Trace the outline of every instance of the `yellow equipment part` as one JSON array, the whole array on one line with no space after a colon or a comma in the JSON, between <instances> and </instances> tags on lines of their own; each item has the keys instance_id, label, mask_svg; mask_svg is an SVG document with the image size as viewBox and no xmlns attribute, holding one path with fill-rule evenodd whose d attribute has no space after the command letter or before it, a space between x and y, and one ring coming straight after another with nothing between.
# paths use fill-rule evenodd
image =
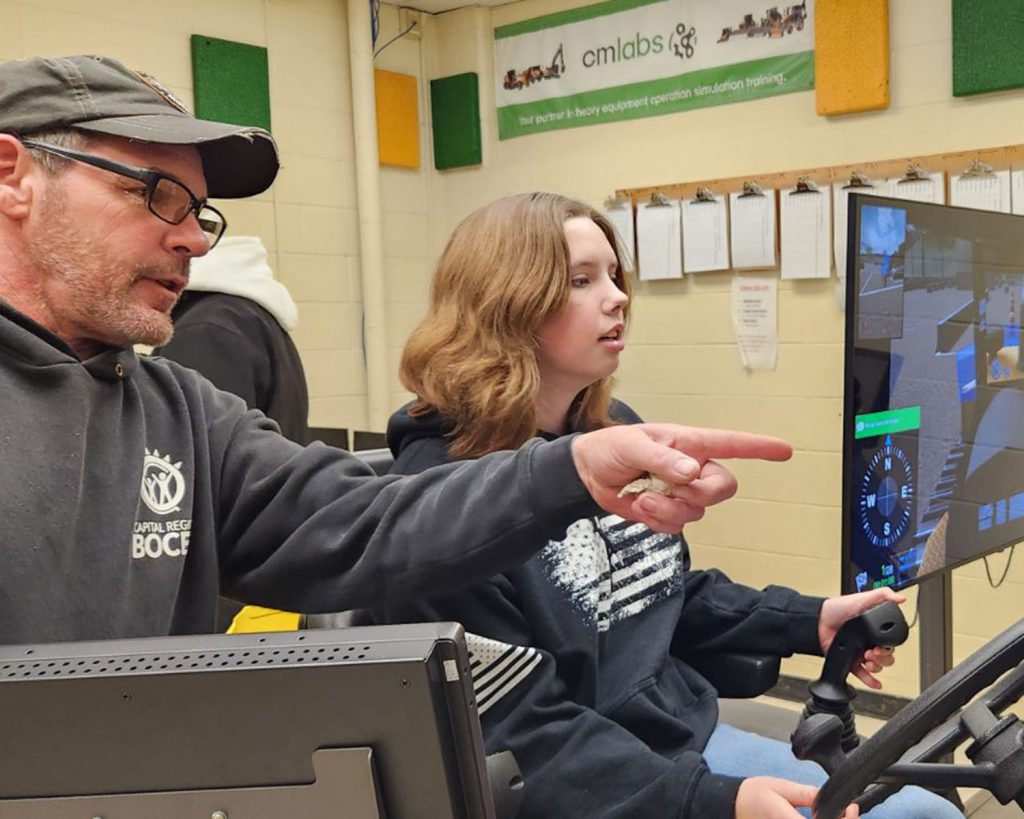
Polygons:
<instances>
[{"instance_id":1,"label":"yellow equipment part","mask_svg":"<svg viewBox=\"0 0 1024 819\"><path fill-rule=\"evenodd\" d=\"M235 617L226 633L231 634L283 631L293 631L298 629L301 614L254 606L245 606Z\"/></svg>"}]
</instances>

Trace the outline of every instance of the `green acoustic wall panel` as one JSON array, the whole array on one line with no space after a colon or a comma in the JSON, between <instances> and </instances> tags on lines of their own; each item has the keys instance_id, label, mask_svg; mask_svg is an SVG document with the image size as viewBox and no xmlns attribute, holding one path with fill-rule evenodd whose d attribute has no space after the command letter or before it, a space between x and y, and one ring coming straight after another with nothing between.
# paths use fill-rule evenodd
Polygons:
<instances>
[{"instance_id":1,"label":"green acoustic wall panel","mask_svg":"<svg viewBox=\"0 0 1024 819\"><path fill-rule=\"evenodd\" d=\"M267 48L199 35L192 35L191 42L195 105L196 115L202 119L215 120L241 125L251 125L271 130Z\"/></svg>"},{"instance_id":2,"label":"green acoustic wall panel","mask_svg":"<svg viewBox=\"0 0 1024 819\"><path fill-rule=\"evenodd\" d=\"M1024 86L1024 4L1019 0L953 0L952 8L953 50L953 96L964 96Z\"/></svg>"},{"instance_id":3,"label":"green acoustic wall panel","mask_svg":"<svg viewBox=\"0 0 1024 819\"><path fill-rule=\"evenodd\" d=\"M434 160L436 169L441 170L480 164L482 160L482 150L478 85L478 75L474 73L464 73L430 81Z\"/></svg>"}]
</instances>

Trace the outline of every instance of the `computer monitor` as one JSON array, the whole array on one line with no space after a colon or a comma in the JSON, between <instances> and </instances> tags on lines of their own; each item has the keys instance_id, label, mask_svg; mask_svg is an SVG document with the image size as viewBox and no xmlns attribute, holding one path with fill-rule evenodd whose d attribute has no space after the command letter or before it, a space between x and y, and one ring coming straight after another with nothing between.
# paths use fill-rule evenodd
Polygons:
<instances>
[{"instance_id":1,"label":"computer monitor","mask_svg":"<svg viewBox=\"0 0 1024 819\"><path fill-rule=\"evenodd\" d=\"M494 816L462 627L441 623L266 634L196 636L0 647L0 817L43 819L214 817L218 819L338 819L487 819Z\"/></svg>"},{"instance_id":2,"label":"computer monitor","mask_svg":"<svg viewBox=\"0 0 1024 819\"><path fill-rule=\"evenodd\" d=\"M1024 539L1024 370L1021 358L1022 304L1024 300L1024 217L854 193L849 204L844 419L843 513L843 589L862 590L885 585L898 589Z\"/></svg>"}]
</instances>

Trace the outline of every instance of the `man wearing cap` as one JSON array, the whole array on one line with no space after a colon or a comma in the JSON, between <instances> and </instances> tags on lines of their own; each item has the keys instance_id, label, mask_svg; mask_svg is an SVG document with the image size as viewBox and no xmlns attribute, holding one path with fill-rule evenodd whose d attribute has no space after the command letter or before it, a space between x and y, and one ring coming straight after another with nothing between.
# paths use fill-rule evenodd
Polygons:
<instances>
[{"instance_id":1,"label":"man wearing cap","mask_svg":"<svg viewBox=\"0 0 1024 819\"><path fill-rule=\"evenodd\" d=\"M136 357L132 344L164 345L173 333L169 315L189 278L189 262L217 243L227 224L206 197L245 197L269 187L279 167L275 144L264 130L196 120L158 83L108 58L81 56L0 63L0 558L0 644L211 631L218 591L242 601L308 612L344 609L472 582L525 560L550 531L603 508L663 530L677 529L735 491L735 481L712 457L788 457L789 447L778 439L659 425L612 428L402 478L373 478L356 458L318 444L304 449L277 434L272 422L193 372L165 359ZM675 498L647 493L619 498L621 487L647 471L667 479Z\"/></svg>"}]
</instances>

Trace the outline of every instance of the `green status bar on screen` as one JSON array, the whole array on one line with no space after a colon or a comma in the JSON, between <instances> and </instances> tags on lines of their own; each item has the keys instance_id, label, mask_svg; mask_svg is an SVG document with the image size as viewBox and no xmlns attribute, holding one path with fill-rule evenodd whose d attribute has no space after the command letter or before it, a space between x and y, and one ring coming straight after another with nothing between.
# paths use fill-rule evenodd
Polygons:
<instances>
[{"instance_id":1,"label":"green status bar on screen","mask_svg":"<svg viewBox=\"0 0 1024 819\"><path fill-rule=\"evenodd\" d=\"M921 408L918 406L906 408L866 414L856 416L854 422L854 437L858 439L919 429L921 424Z\"/></svg>"}]
</instances>

